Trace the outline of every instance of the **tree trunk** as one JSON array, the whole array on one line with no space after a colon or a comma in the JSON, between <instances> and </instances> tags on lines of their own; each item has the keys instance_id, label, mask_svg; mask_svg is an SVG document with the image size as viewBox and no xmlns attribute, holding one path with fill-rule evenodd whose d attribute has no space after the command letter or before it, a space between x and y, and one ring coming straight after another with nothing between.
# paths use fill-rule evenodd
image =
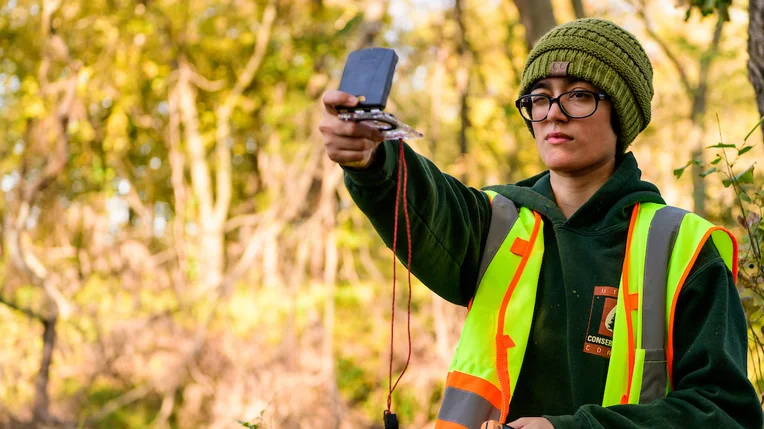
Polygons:
<instances>
[{"instance_id":1,"label":"tree trunk","mask_svg":"<svg viewBox=\"0 0 764 429\"><path fill-rule=\"evenodd\" d=\"M455 16L459 30L459 38L457 50L460 65L456 74L456 84L460 97L460 125L459 140L461 169L462 171L461 178L462 182L466 182L468 169L467 162L468 143L466 134L470 125L469 116L469 102L468 98L469 94L472 56L470 47L467 38L463 7L464 0L456 0L455 5Z\"/></svg>"},{"instance_id":2,"label":"tree trunk","mask_svg":"<svg viewBox=\"0 0 764 429\"><path fill-rule=\"evenodd\" d=\"M199 259L202 264L202 271L200 291L207 291L215 288L221 283L224 266L223 238L222 236L223 226L215 214L215 199L213 193L211 175L204 142L199 127L199 115L197 109L196 89L192 86L193 74L191 66L182 60L177 85L180 116L183 127L185 142L190 157L191 180L193 193L198 202L200 225Z\"/></svg>"},{"instance_id":3,"label":"tree trunk","mask_svg":"<svg viewBox=\"0 0 764 429\"><path fill-rule=\"evenodd\" d=\"M57 316L42 321L44 329L43 336L43 347L40 368L35 380L35 392L33 408L33 415L36 422L47 422L49 419L49 397L48 390L50 367L52 360L53 352L55 345Z\"/></svg>"},{"instance_id":4,"label":"tree trunk","mask_svg":"<svg viewBox=\"0 0 764 429\"><path fill-rule=\"evenodd\" d=\"M699 74L697 85L690 83L685 67L663 39L659 37L653 28L646 14L644 2L640 2L636 10L637 14L644 23L648 34L660 47L668 59L674 66L679 76L679 80L687 95L692 101L692 107L689 115L691 122L689 133L686 141L691 147L691 159L699 161L702 166L703 162L705 142L705 119L708 84L708 76L711 63L717 55L723 28L725 22L723 18L726 14L719 11L712 41L706 50L701 54L699 64ZM705 216L705 184L703 178L698 176L702 173L701 165L693 165L692 171L694 212L701 216Z\"/></svg>"},{"instance_id":5,"label":"tree trunk","mask_svg":"<svg viewBox=\"0 0 764 429\"><path fill-rule=\"evenodd\" d=\"M436 294L432 294L432 311L435 330L435 345L436 353L438 357L445 366L449 364L453 354L453 348L451 344L450 331L450 327L453 321L449 319L449 312L447 308L449 304L442 298Z\"/></svg>"},{"instance_id":6,"label":"tree trunk","mask_svg":"<svg viewBox=\"0 0 764 429\"><path fill-rule=\"evenodd\" d=\"M235 85L216 110L215 152L216 156L214 190L213 185L211 164L208 160L205 146L200 129L196 100L197 91L192 84L201 80L184 58L181 60L177 87L180 118L183 125L190 162L192 191L198 201L199 208L200 228L199 257L203 264L203 276L201 280L201 292L216 289L223 283L226 257L224 227L228 216L232 194L231 171L231 151L232 141L230 125L230 119L242 93L251 83L260 67L267 49L276 15L276 4L272 0L264 10L262 19L259 26L255 47L244 68L238 75Z\"/></svg>"},{"instance_id":7,"label":"tree trunk","mask_svg":"<svg viewBox=\"0 0 764 429\"><path fill-rule=\"evenodd\" d=\"M586 17L585 11L582 0L572 0L572 4L574 11L576 19L581 19Z\"/></svg>"},{"instance_id":8,"label":"tree trunk","mask_svg":"<svg viewBox=\"0 0 764 429\"><path fill-rule=\"evenodd\" d=\"M705 120L708 85L708 75L711 63L717 53L722 33L724 22L720 14L716 24L711 44L701 59L698 85L694 90L692 108L690 116L692 121L691 142L693 149L690 159L701 160L701 165L693 165L693 192L694 212L700 216L705 217L705 208L706 190L704 178L699 175L703 172L703 162L705 142Z\"/></svg>"},{"instance_id":9,"label":"tree trunk","mask_svg":"<svg viewBox=\"0 0 764 429\"><path fill-rule=\"evenodd\" d=\"M430 88L430 98L431 102L430 107L429 128L430 152L429 157L436 160L435 153L437 149L437 145L440 140L441 134L441 108L443 105L443 97L442 90L446 81L446 77L448 73L447 62L449 55L449 49L442 43L438 49L437 58Z\"/></svg>"},{"instance_id":10,"label":"tree trunk","mask_svg":"<svg viewBox=\"0 0 764 429\"><path fill-rule=\"evenodd\" d=\"M548 31L557 25L554 15L551 0L513 0L516 6L520 15L520 19L525 29L526 42L529 50L533 47L538 40Z\"/></svg>"},{"instance_id":11,"label":"tree trunk","mask_svg":"<svg viewBox=\"0 0 764 429\"><path fill-rule=\"evenodd\" d=\"M755 91L759 115L764 117L764 0L749 0L748 52L749 56L748 66L749 78L753 86ZM764 123L761 127L764 140Z\"/></svg>"}]
</instances>

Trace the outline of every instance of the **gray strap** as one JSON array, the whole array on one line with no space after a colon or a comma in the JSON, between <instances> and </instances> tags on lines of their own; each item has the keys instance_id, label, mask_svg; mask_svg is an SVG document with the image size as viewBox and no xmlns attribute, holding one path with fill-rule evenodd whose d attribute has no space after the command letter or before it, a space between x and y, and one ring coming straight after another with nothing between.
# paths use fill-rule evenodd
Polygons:
<instances>
[{"instance_id":1,"label":"gray strap","mask_svg":"<svg viewBox=\"0 0 764 429\"><path fill-rule=\"evenodd\" d=\"M658 210L651 222L647 240L644 276L642 311L642 347L646 352L640 398L640 404L649 403L656 399L665 397L667 381L666 353L665 346L666 319L665 315L667 279L670 258L682 220L688 212L675 207L667 206Z\"/></svg>"},{"instance_id":2,"label":"gray strap","mask_svg":"<svg viewBox=\"0 0 764 429\"><path fill-rule=\"evenodd\" d=\"M492 211L487 240L485 245L475 288L476 291L490 263L498 251L519 216L518 211L515 205L512 201L501 195L497 194L493 199L492 204Z\"/></svg>"}]
</instances>

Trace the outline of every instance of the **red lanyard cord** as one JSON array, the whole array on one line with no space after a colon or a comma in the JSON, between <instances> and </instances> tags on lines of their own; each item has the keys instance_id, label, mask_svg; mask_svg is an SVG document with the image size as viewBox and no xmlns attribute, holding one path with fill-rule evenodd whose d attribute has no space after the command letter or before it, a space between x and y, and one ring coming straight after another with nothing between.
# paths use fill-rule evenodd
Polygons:
<instances>
[{"instance_id":1,"label":"red lanyard cord","mask_svg":"<svg viewBox=\"0 0 764 429\"><path fill-rule=\"evenodd\" d=\"M392 303L390 360L389 365L389 392L387 400L387 409L386 414L390 413L392 398L392 394L406 370L409 364L411 356L411 332L410 328L411 312L411 271L410 271L412 256L411 231L410 222L407 207L407 165L404 156L404 149L403 140L399 138L398 175L396 185L396 199L394 221L394 234L392 250L393 252L393 280ZM403 209L406 226L408 252L407 257L408 285L408 310L407 314L408 348L408 356L404 368L394 384L392 384L392 368L394 340L395 303L396 289L396 254L398 234L398 222L401 197L401 192L403 195Z\"/></svg>"}]
</instances>

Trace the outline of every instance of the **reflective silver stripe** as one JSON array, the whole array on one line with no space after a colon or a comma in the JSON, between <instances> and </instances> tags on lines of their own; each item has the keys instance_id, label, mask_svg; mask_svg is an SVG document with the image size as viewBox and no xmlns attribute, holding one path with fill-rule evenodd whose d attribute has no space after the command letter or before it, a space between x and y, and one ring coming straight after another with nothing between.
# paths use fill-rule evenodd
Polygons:
<instances>
[{"instance_id":1,"label":"reflective silver stripe","mask_svg":"<svg viewBox=\"0 0 764 429\"><path fill-rule=\"evenodd\" d=\"M667 373L665 344L666 320L665 315L667 279L670 258L682 220L688 212L679 208L667 206L657 210L650 224L647 242L644 275L642 313L642 348L646 350L640 397L640 404L647 404L657 399L665 397L667 382Z\"/></svg>"},{"instance_id":2,"label":"reflective silver stripe","mask_svg":"<svg viewBox=\"0 0 764 429\"><path fill-rule=\"evenodd\" d=\"M476 291L490 263L498 251L519 216L518 211L515 205L512 201L501 195L497 194L493 199L492 204L492 211L487 240L484 249L476 285Z\"/></svg>"},{"instance_id":3,"label":"reflective silver stripe","mask_svg":"<svg viewBox=\"0 0 764 429\"><path fill-rule=\"evenodd\" d=\"M500 410L496 408L486 399L475 393L451 387L447 387L444 393L444 398L439 412L438 419L459 424L470 429L479 429L481 424L488 420L498 420L500 417Z\"/></svg>"}]
</instances>

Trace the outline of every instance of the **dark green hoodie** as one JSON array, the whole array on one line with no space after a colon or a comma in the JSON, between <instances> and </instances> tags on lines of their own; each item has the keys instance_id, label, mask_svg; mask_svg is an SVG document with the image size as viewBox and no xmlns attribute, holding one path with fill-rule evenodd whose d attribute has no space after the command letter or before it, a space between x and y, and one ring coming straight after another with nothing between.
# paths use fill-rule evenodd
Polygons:
<instances>
[{"instance_id":1,"label":"dark green hoodie","mask_svg":"<svg viewBox=\"0 0 764 429\"><path fill-rule=\"evenodd\" d=\"M548 171L513 185L487 187L543 215L545 249L532 327L524 361L510 408L508 422L521 417L545 416L558 428L762 428L762 411L753 387L747 378L746 323L733 278L714 247L710 244L702 250L679 297L674 332L674 392L650 404L601 407L609 358L588 351L587 344L606 344L608 333L606 316L614 301L595 292L596 286L619 287L631 209L636 202L664 202L655 186L640 180L641 173L632 154L628 152L608 181L567 220L556 204ZM477 274L490 219L490 204L486 195L439 171L436 166L404 145L408 170L407 205L411 221L412 253L411 271L434 292L454 304L467 305L475 292ZM345 183L351 195L389 247L392 243L398 155L398 142L386 141L380 147L372 167L362 171L346 169ZM399 246L398 259L406 261L406 245ZM399 227L399 243L405 243L405 228ZM399 225L405 225L401 211Z\"/></svg>"}]
</instances>

